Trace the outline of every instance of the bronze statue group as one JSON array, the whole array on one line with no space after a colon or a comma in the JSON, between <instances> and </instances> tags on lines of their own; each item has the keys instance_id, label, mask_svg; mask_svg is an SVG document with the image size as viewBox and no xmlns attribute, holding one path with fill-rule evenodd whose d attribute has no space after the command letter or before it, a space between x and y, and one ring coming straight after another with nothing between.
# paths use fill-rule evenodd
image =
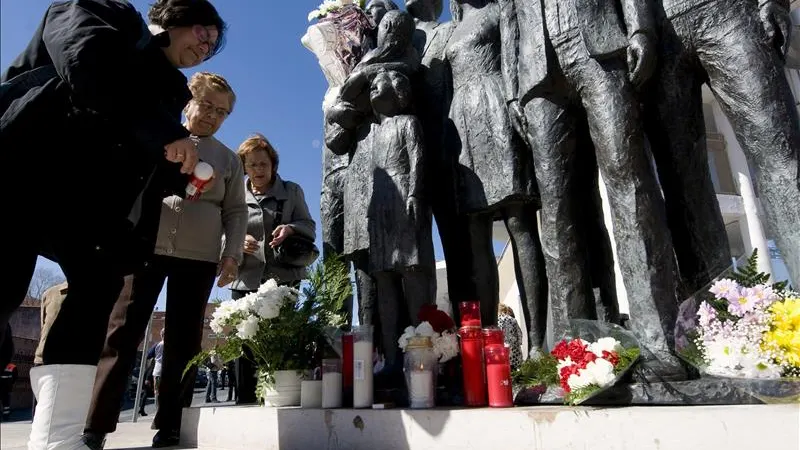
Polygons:
<instances>
[{"instance_id":1,"label":"bronze statue group","mask_svg":"<svg viewBox=\"0 0 800 450\"><path fill-rule=\"evenodd\" d=\"M557 339L568 335L570 318L619 322L609 231L605 228L598 187L598 171L606 185L618 262L630 306L630 327L646 349L642 372L650 379L681 380L688 376L673 352L678 303L730 266L731 255L708 164L701 87L707 83L729 120L754 172L765 217L794 281L800 282L800 188L798 169L800 134L797 109L782 68L790 37L789 0L450 0L452 22L439 23L443 0L405 0L406 12L390 0L368 1L364 13L374 26L363 29L357 59L338 64L330 49L313 43L313 35L337 34L336 17L324 18L310 27L303 43L317 56L330 85L323 104L325 135L322 214L325 249L344 254L356 267L360 323L374 324L387 363L384 371L399 371L397 338L404 327L415 322L420 305L434 302L436 288L431 236L432 216L436 222L445 254L450 302L480 300L485 321L494 324L499 297L497 266L492 246L492 223L502 219L509 233L529 343L533 352L545 349L548 332Z\"/></svg>"}]
</instances>

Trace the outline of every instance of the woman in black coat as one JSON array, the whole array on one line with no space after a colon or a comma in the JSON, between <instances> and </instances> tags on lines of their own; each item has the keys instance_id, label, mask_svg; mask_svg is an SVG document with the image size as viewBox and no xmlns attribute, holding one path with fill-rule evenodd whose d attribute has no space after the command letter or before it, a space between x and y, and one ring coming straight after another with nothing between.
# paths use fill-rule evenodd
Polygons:
<instances>
[{"instance_id":1,"label":"woman in black coat","mask_svg":"<svg viewBox=\"0 0 800 450\"><path fill-rule=\"evenodd\" d=\"M111 309L120 292L124 277L151 256L163 196L183 193L197 159L197 148L181 123L180 113L190 98L186 79L179 69L193 67L214 55L222 46L225 24L208 0L157 0L148 13L150 27L130 3L120 0L73 0L51 4L28 46L0 78L0 145L6 158L6 186L10 188L5 205L13 246L8 249L11 270L7 295L0 300L0 328L24 298L39 253L59 263L71 287L43 350L43 365L31 370L31 380L38 402L28 448L85 448L80 439Z\"/></svg>"}]
</instances>

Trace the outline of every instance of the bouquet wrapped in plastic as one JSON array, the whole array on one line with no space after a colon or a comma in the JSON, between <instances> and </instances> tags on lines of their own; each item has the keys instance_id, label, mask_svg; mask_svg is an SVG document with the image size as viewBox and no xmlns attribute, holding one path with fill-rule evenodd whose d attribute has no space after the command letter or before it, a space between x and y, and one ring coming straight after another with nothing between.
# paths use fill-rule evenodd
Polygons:
<instances>
[{"instance_id":1,"label":"bouquet wrapped in plastic","mask_svg":"<svg viewBox=\"0 0 800 450\"><path fill-rule=\"evenodd\" d=\"M586 320L570 320L570 338L558 342L551 352L525 361L514 375L514 384L521 387L552 391L567 404L576 405L584 403L612 387L628 374L639 360L641 351L637 339L630 332L615 324Z\"/></svg>"},{"instance_id":2,"label":"bouquet wrapped in plastic","mask_svg":"<svg viewBox=\"0 0 800 450\"><path fill-rule=\"evenodd\" d=\"M725 271L711 283L682 303L676 330L676 350L681 357L697 369L704 376L726 378L738 388L766 403L800 401L800 295L786 289L786 283L768 284L769 275L757 272L757 253L748 260Z\"/></svg>"}]
</instances>

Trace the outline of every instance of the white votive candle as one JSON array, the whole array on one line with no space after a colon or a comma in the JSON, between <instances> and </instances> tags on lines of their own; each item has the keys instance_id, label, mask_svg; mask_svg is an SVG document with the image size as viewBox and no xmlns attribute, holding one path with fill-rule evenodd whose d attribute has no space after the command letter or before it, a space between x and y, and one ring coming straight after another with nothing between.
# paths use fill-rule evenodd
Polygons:
<instances>
[{"instance_id":1,"label":"white votive candle","mask_svg":"<svg viewBox=\"0 0 800 450\"><path fill-rule=\"evenodd\" d=\"M340 408L342 405L342 374L337 372L333 372L329 373L323 373L322 378L322 408Z\"/></svg>"},{"instance_id":2,"label":"white votive candle","mask_svg":"<svg viewBox=\"0 0 800 450\"><path fill-rule=\"evenodd\" d=\"M368 408L372 407L373 401L373 345L371 341L359 341L354 343L353 358L353 375L354 379L353 390L353 404L354 408Z\"/></svg>"},{"instance_id":3,"label":"white votive candle","mask_svg":"<svg viewBox=\"0 0 800 450\"><path fill-rule=\"evenodd\" d=\"M318 380L305 380L301 382L301 408L321 408L322 404L322 381Z\"/></svg>"},{"instance_id":4,"label":"white votive candle","mask_svg":"<svg viewBox=\"0 0 800 450\"><path fill-rule=\"evenodd\" d=\"M409 399L411 408L430 408L434 406L434 393L433 373L429 370L424 370L420 371L411 371L410 376Z\"/></svg>"}]
</instances>

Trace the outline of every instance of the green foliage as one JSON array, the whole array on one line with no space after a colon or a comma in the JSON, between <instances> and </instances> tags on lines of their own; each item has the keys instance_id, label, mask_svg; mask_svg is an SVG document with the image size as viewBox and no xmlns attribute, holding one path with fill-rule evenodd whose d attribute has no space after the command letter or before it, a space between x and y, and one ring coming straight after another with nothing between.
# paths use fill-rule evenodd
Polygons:
<instances>
[{"instance_id":1,"label":"green foliage","mask_svg":"<svg viewBox=\"0 0 800 450\"><path fill-rule=\"evenodd\" d=\"M541 385L550 386L559 384L559 378L557 368L557 359L552 355L548 353L543 355L536 359L532 358L525 361L522 364L512 375L513 383L519 385L526 387L532 387Z\"/></svg>"},{"instance_id":2,"label":"green foliage","mask_svg":"<svg viewBox=\"0 0 800 450\"><path fill-rule=\"evenodd\" d=\"M705 366L704 354L697 345L698 334L697 329L687 332L686 337L688 341L688 345L681 349L679 356L689 363L694 367L701 367Z\"/></svg>"},{"instance_id":3,"label":"green foliage","mask_svg":"<svg viewBox=\"0 0 800 450\"><path fill-rule=\"evenodd\" d=\"M588 386L581 388L573 390L570 392L565 394L564 399L564 403L568 405L573 406L578 405L588 397L592 395L601 389L601 387L595 384L593 384Z\"/></svg>"},{"instance_id":4,"label":"green foliage","mask_svg":"<svg viewBox=\"0 0 800 450\"><path fill-rule=\"evenodd\" d=\"M732 279L742 286L751 288L760 285L767 284L771 275L758 271L758 249L754 249L746 264L743 268L740 268L732 274L731 279ZM785 281L773 283L772 287L774 291L779 292L785 290L788 283Z\"/></svg>"},{"instance_id":5,"label":"green foliage","mask_svg":"<svg viewBox=\"0 0 800 450\"><path fill-rule=\"evenodd\" d=\"M614 369L615 376L623 372L629 368L633 364L637 361L640 356L641 352L638 347L633 347L631 348L626 348L619 352L619 362Z\"/></svg>"}]
</instances>

